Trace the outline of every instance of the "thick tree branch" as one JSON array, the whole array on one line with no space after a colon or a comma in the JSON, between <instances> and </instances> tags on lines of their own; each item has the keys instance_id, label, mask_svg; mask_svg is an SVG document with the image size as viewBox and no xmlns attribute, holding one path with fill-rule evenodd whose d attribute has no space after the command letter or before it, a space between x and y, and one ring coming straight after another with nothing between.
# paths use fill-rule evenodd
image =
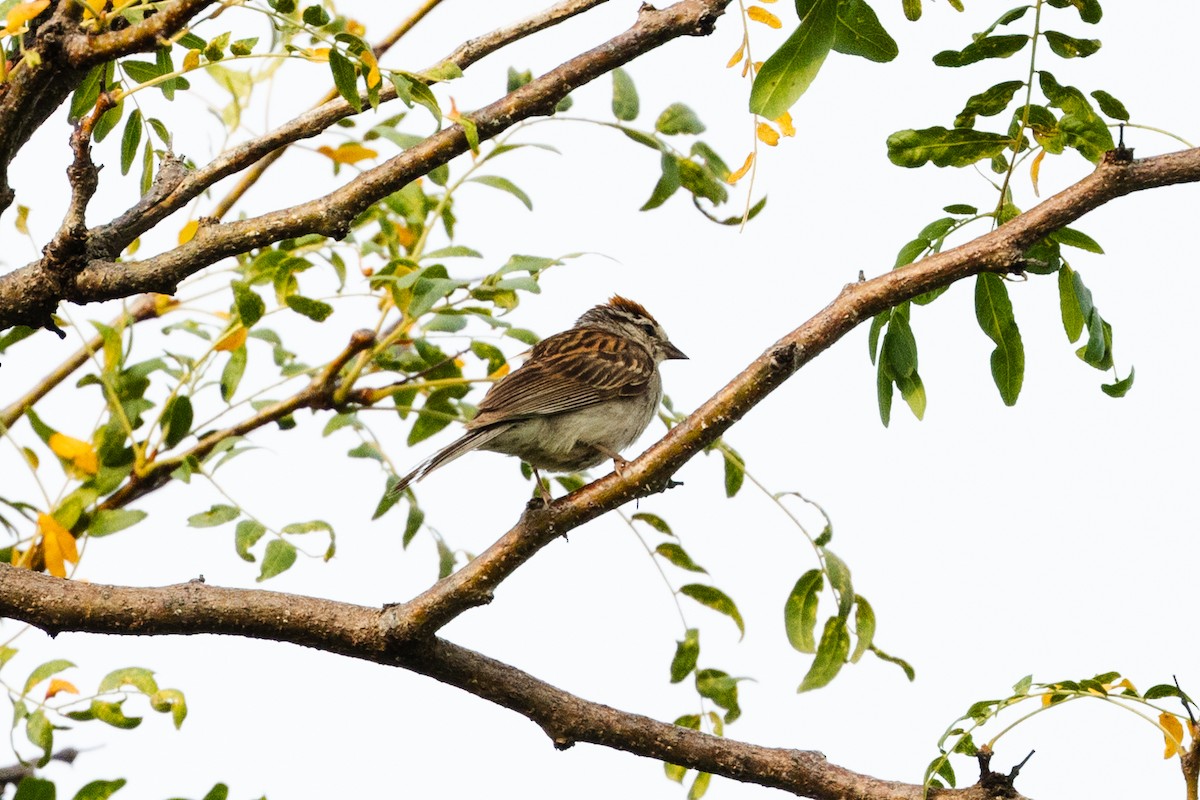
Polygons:
<instances>
[{"instance_id":1,"label":"thick tree branch","mask_svg":"<svg viewBox=\"0 0 1200 800\"><path fill-rule=\"evenodd\" d=\"M213 4L217 0L176 0L159 7L156 12L140 23L121 30L116 30L99 33L76 32L66 38L61 51L72 68L84 69L124 55L154 48L181 29L204 8Z\"/></svg>"},{"instance_id":2,"label":"thick tree branch","mask_svg":"<svg viewBox=\"0 0 1200 800\"><path fill-rule=\"evenodd\" d=\"M885 310L926 292L985 271L1003 273L1020 271L1024 252L1036 242L1102 204L1134 191L1182 182L1200 181L1200 148L1133 162L1116 159L1111 152L1091 175L992 232L960 246L867 281L845 286L833 302L797 329L783 337L667 435L624 469L623 476L609 475L557 501L548 508L528 511L512 529L476 558L411 601L389 611L392 634L400 641L431 635L464 610L488 602L496 586L553 539L637 497L660 490L684 463L716 441L727 429L807 363L862 322Z\"/></svg>"},{"instance_id":3,"label":"thick tree branch","mask_svg":"<svg viewBox=\"0 0 1200 800\"><path fill-rule=\"evenodd\" d=\"M821 800L921 800L922 786L874 779L828 763L820 753L758 746L683 728L579 698L516 668L436 637L397 647L387 632L381 610L328 600L273 592L215 587L199 581L160 588L133 588L67 581L0 564L0 614L25 621L49 632L76 631L125 635L224 634L303 645L338 654L411 670L464 690L516 712L539 724L559 749L587 742ZM934 791L928 796L942 800L984 800L992 795L979 785L964 789Z\"/></svg>"},{"instance_id":4,"label":"thick tree branch","mask_svg":"<svg viewBox=\"0 0 1200 800\"><path fill-rule=\"evenodd\" d=\"M46 265L39 260L0 278L0 329L16 324L43 325L60 299L81 303L112 299L150 291L171 294L181 280L220 259L295 236L314 232L334 237L344 236L353 218L379 200L469 148L462 126L456 125L442 131L321 198L253 218L222 224L202 224L192 240L167 253L139 262L112 262L111 257L94 259L81 269L67 291L57 291L44 280ZM682 0L661 11L644 5L634 26L602 45L572 59L471 115L481 139L490 139L520 121L536 115L549 114L567 93L677 37L709 34L729 0Z\"/></svg>"}]
</instances>

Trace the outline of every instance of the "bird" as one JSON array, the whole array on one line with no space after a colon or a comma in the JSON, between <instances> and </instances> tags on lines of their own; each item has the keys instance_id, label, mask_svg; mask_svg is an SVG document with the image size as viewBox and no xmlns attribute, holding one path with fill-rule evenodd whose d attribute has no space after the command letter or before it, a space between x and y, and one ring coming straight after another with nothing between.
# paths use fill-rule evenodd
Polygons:
<instances>
[{"instance_id":1,"label":"bird","mask_svg":"<svg viewBox=\"0 0 1200 800\"><path fill-rule=\"evenodd\" d=\"M551 497L538 471L569 472L587 469L611 458L619 475L627 462L619 452L633 443L650 424L664 394L658 366L664 361L689 358L671 342L659 322L640 304L616 294L605 304L597 305L582 314L571 328L548 337L533 347L526 361L491 387L479 405L477 414L465 424L466 433L424 461L393 485L391 495L402 493L408 486L471 450L488 450L518 457L532 467L541 499L548 505Z\"/></svg>"}]
</instances>

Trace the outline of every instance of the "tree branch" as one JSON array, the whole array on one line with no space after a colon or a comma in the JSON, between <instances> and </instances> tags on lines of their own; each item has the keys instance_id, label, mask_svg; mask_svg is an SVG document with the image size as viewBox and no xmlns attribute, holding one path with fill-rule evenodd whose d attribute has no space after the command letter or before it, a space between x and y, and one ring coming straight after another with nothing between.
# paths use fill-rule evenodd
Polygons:
<instances>
[{"instance_id":1,"label":"tree branch","mask_svg":"<svg viewBox=\"0 0 1200 800\"><path fill-rule=\"evenodd\" d=\"M110 257L93 259L81 269L67 291L57 291L44 280L46 265L39 260L0 278L0 329L16 324L43 325L60 299L85 303L152 291L170 294L182 279L223 258L274 243L282 239L315 232L336 238L345 235L353 218L374 203L469 148L462 126L456 125L443 130L321 198L250 219L220 224L202 224L192 240L164 254L138 262L113 262ZM730 0L682 0L661 11L644 5L634 26L602 45L572 59L471 115L481 140L489 139L528 117L550 113L567 93L677 37L708 34Z\"/></svg>"},{"instance_id":2,"label":"tree branch","mask_svg":"<svg viewBox=\"0 0 1200 800\"><path fill-rule=\"evenodd\" d=\"M656 444L624 468L622 477L612 473L552 503L548 508L527 511L516 525L479 556L408 603L391 608L386 621L398 642L429 636L466 609L489 602L496 587L544 546L559 536L634 499L661 490L680 467L711 444L794 373L865 320L904 301L984 271L1003 273L1020 271L1025 250L1050 233L1070 223L1104 203L1133 191L1187 181L1200 181L1200 148L1132 162L1106 157L1091 175L994 231L962 245L869 280L845 286L833 302L801 326L782 338Z\"/></svg>"},{"instance_id":3,"label":"tree branch","mask_svg":"<svg viewBox=\"0 0 1200 800\"><path fill-rule=\"evenodd\" d=\"M684 728L579 698L516 668L436 637L396 647L383 624L380 610L325 599L265 591L214 587L199 581L158 588L130 588L64 580L0 564L0 614L20 619L51 633L74 631L125 635L222 634L297 644L377 663L404 668L454 686L516 712L538 724L560 749L584 741L746 782L772 787L819 800L922 800L922 786L871 778L828 763L820 753L752 745ZM983 800L991 795L980 785L964 789L934 791L928 796L942 800Z\"/></svg>"},{"instance_id":4,"label":"tree branch","mask_svg":"<svg viewBox=\"0 0 1200 800\"><path fill-rule=\"evenodd\" d=\"M154 48L163 40L181 29L204 8L213 4L217 0L176 0L158 8L156 12L140 23L121 30L115 30L98 33L76 32L66 38L63 44L62 51L71 67L75 69L84 69L132 53Z\"/></svg>"}]
</instances>

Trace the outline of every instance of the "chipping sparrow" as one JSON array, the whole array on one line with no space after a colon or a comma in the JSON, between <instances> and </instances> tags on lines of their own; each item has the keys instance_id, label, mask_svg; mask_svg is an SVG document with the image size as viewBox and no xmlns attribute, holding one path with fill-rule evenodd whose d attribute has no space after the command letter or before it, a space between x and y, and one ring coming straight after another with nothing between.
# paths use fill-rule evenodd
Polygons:
<instances>
[{"instance_id":1,"label":"chipping sparrow","mask_svg":"<svg viewBox=\"0 0 1200 800\"><path fill-rule=\"evenodd\" d=\"M626 462L618 452L633 443L649 425L664 393L657 365L667 359L687 359L686 355L670 342L658 322L638 303L615 295L607 304L595 306L580 317L572 328L544 339L531 350L527 362L492 386L479 406L477 415L465 424L467 433L426 460L397 483L391 492L398 493L427 474L471 450L482 449L517 456L532 466L543 500L550 501L537 469L575 471L595 466L611 457L618 472Z\"/></svg>"}]
</instances>

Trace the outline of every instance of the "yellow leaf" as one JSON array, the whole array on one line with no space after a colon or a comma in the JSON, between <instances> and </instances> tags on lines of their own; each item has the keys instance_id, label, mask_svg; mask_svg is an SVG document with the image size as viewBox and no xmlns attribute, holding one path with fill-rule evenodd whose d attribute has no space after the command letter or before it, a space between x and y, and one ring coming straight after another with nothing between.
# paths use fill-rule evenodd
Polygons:
<instances>
[{"instance_id":1,"label":"yellow leaf","mask_svg":"<svg viewBox=\"0 0 1200 800\"><path fill-rule=\"evenodd\" d=\"M730 184L734 184L747 174L754 162L755 155L752 151L747 156L741 168L729 175L726 181Z\"/></svg>"},{"instance_id":2,"label":"yellow leaf","mask_svg":"<svg viewBox=\"0 0 1200 800\"><path fill-rule=\"evenodd\" d=\"M375 158L379 155L376 151L356 143L346 143L335 149L326 145L318 148L319 152L337 163L344 164L352 164L362 160Z\"/></svg>"},{"instance_id":3,"label":"yellow leaf","mask_svg":"<svg viewBox=\"0 0 1200 800\"><path fill-rule=\"evenodd\" d=\"M140 237L137 237L126 248L123 255L130 256L135 254L140 248Z\"/></svg>"},{"instance_id":4,"label":"yellow leaf","mask_svg":"<svg viewBox=\"0 0 1200 800\"><path fill-rule=\"evenodd\" d=\"M193 239L198 230L199 224L199 220L191 220L183 226L178 235L178 242L180 245L185 244Z\"/></svg>"},{"instance_id":5,"label":"yellow leaf","mask_svg":"<svg viewBox=\"0 0 1200 800\"><path fill-rule=\"evenodd\" d=\"M366 27L360 22L353 19L348 19L346 23L346 29L348 33L361 37L366 34Z\"/></svg>"},{"instance_id":6,"label":"yellow leaf","mask_svg":"<svg viewBox=\"0 0 1200 800\"><path fill-rule=\"evenodd\" d=\"M20 234L28 235L29 233L27 222L30 211L29 207L22 205L17 205L17 213L15 221L15 226Z\"/></svg>"},{"instance_id":7,"label":"yellow leaf","mask_svg":"<svg viewBox=\"0 0 1200 800\"><path fill-rule=\"evenodd\" d=\"M788 137L793 137L796 132L790 113L785 111L780 117L776 118L775 122L780 126L781 135Z\"/></svg>"},{"instance_id":8,"label":"yellow leaf","mask_svg":"<svg viewBox=\"0 0 1200 800\"><path fill-rule=\"evenodd\" d=\"M1128 678L1123 678L1120 682L1108 688L1119 688L1126 689L1137 695L1137 691L1134 685L1130 682Z\"/></svg>"},{"instance_id":9,"label":"yellow leaf","mask_svg":"<svg viewBox=\"0 0 1200 800\"><path fill-rule=\"evenodd\" d=\"M82 0L84 7L84 18L98 18L103 14L105 2L94 0Z\"/></svg>"},{"instance_id":10,"label":"yellow leaf","mask_svg":"<svg viewBox=\"0 0 1200 800\"><path fill-rule=\"evenodd\" d=\"M49 6L50 0L34 0L30 2L19 3L11 8L6 15L6 30L1 32L0 35L13 35L23 28L25 24L36 17Z\"/></svg>"},{"instance_id":11,"label":"yellow leaf","mask_svg":"<svg viewBox=\"0 0 1200 800\"><path fill-rule=\"evenodd\" d=\"M222 337L214 346L215 351L233 352L241 347L245 344L248 333L247 329L240 325Z\"/></svg>"},{"instance_id":12,"label":"yellow leaf","mask_svg":"<svg viewBox=\"0 0 1200 800\"><path fill-rule=\"evenodd\" d=\"M57 678L53 678L50 682L45 695L45 699L49 699L62 692L66 692L72 694L79 694L78 690L74 685L67 681Z\"/></svg>"},{"instance_id":13,"label":"yellow leaf","mask_svg":"<svg viewBox=\"0 0 1200 800\"><path fill-rule=\"evenodd\" d=\"M90 443L56 432L50 436L48 443L52 451L61 458L70 463L77 471L91 475L95 475L98 471L98 460L95 450Z\"/></svg>"},{"instance_id":14,"label":"yellow leaf","mask_svg":"<svg viewBox=\"0 0 1200 800\"><path fill-rule=\"evenodd\" d=\"M741 62L744 57L746 42L744 38L742 43L727 63L727 68L731 68Z\"/></svg>"},{"instance_id":15,"label":"yellow leaf","mask_svg":"<svg viewBox=\"0 0 1200 800\"><path fill-rule=\"evenodd\" d=\"M1035 195L1040 197L1040 194L1038 185L1041 163L1046 154L1046 150L1043 149L1036 155L1031 164L1030 169L1030 173L1032 185Z\"/></svg>"},{"instance_id":16,"label":"yellow leaf","mask_svg":"<svg viewBox=\"0 0 1200 800\"><path fill-rule=\"evenodd\" d=\"M40 464L40 460L35 451L28 447L23 447L22 452L26 460L32 468L36 470Z\"/></svg>"},{"instance_id":17,"label":"yellow leaf","mask_svg":"<svg viewBox=\"0 0 1200 800\"><path fill-rule=\"evenodd\" d=\"M499 367L487 376L490 379L498 379L503 377L509 373L510 369L510 365L506 362Z\"/></svg>"},{"instance_id":18,"label":"yellow leaf","mask_svg":"<svg viewBox=\"0 0 1200 800\"><path fill-rule=\"evenodd\" d=\"M155 311L156 316L161 316L173 309L179 306L179 301L171 295L157 293L153 295Z\"/></svg>"},{"instance_id":19,"label":"yellow leaf","mask_svg":"<svg viewBox=\"0 0 1200 800\"><path fill-rule=\"evenodd\" d=\"M367 87L370 88L377 86L381 83L381 76L378 63L372 51L368 50L364 50L359 55L361 60L368 68L365 78Z\"/></svg>"},{"instance_id":20,"label":"yellow leaf","mask_svg":"<svg viewBox=\"0 0 1200 800\"><path fill-rule=\"evenodd\" d=\"M201 50L193 48L188 51L183 59L182 66L183 71L190 71L198 68L200 63Z\"/></svg>"},{"instance_id":21,"label":"yellow leaf","mask_svg":"<svg viewBox=\"0 0 1200 800\"><path fill-rule=\"evenodd\" d=\"M304 55L313 61L328 62L329 56L330 48L326 47L315 48L302 51L303 55Z\"/></svg>"},{"instance_id":22,"label":"yellow leaf","mask_svg":"<svg viewBox=\"0 0 1200 800\"><path fill-rule=\"evenodd\" d=\"M757 6L750 6L747 10L747 16L752 20L764 24L773 29L780 29L782 25L781 21L773 14L764 8Z\"/></svg>"},{"instance_id":23,"label":"yellow leaf","mask_svg":"<svg viewBox=\"0 0 1200 800\"><path fill-rule=\"evenodd\" d=\"M1184 737L1183 727L1179 719L1174 715L1163 711L1159 716L1159 724L1163 731L1165 744L1164 759L1168 759L1177 754L1182 756L1185 752L1182 745Z\"/></svg>"},{"instance_id":24,"label":"yellow leaf","mask_svg":"<svg viewBox=\"0 0 1200 800\"><path fill-rule=\"evenodd\" d=\"M66 571L64 562L78 563L79 557L76 545L76 541L69 531L48 514L38 514L38 524L42 534L43 548L47 571L55 577L66 578Z\"/></svg>"},{"instance_id":25,"label":"yellow leaf","mask_svg":"<svg viewBox=\"0 0 1200 800\"><path fill-rule=\"evenodd\" d=\"M779 134L768 124L764 122L760 122L756 128L756 135L759 140L770 146L774 146L778 144L779 138Z\"/></svg>"}]
</instances>

